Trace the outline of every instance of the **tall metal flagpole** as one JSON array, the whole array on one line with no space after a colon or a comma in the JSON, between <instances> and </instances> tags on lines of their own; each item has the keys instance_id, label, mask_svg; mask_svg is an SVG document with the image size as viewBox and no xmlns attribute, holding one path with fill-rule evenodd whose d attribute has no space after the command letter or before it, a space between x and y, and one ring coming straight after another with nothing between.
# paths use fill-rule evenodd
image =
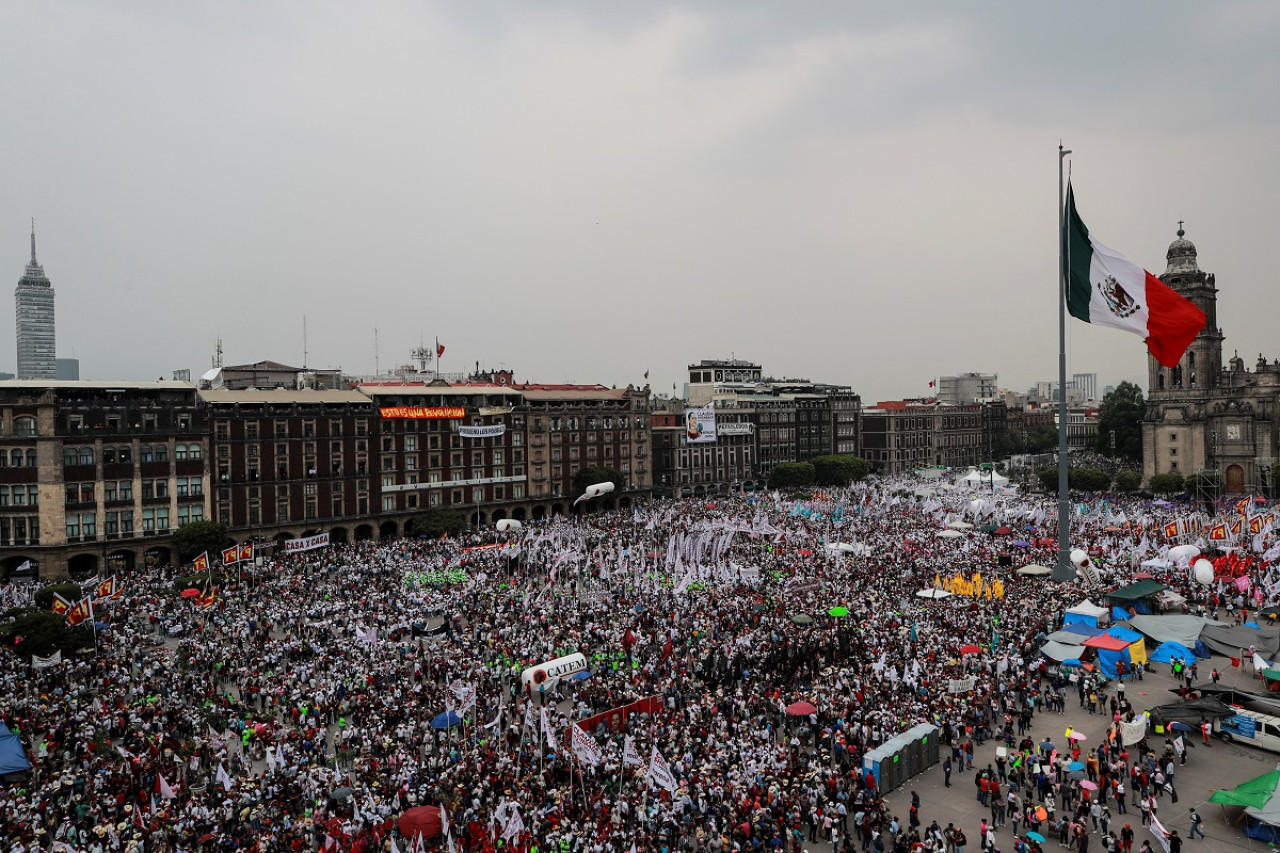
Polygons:
<instances>
[{"instance_id":1,"label":"tall metal flagpole","mask_svg":"<svg viewBox=\"0 0 1280 853\"><path fill-rule=\"evenodd\" d=\"M1066 355L1065 346L1067 279L1067 265L1065 231L1065 199L1064 160L1071 152L1060 144L1059 149L1059 311L1059 330L1058 469L1058 556L1053 575L1054 581L1069 581L1073 579L1075 572L1070 560L1069 526L1070 512L1068 489L1069 456L1068 449L1068 415L1066 385Z\"/></svg>"}]
</instances>

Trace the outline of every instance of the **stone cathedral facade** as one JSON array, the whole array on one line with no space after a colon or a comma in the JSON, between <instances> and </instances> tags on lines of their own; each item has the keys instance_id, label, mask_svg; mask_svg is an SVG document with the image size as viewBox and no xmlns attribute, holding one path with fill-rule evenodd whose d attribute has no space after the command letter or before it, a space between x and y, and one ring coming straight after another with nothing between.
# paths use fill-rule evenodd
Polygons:
<instances>
[{"instance_id":1,"label":"stone cathedral facade","mask_svg":"<svg viewBox=\"0 0 1280 853\"><path fill-rule=\"evenodd\" d=\"M1280 397L1280 360L1269 361L1259 353L1251 370L1237 351L1224 361L1223 346L1225 338L1216 314L1218 292L1214 274L1199 269L1197 249L1180 228L1167 253L1167 267L1160 279L1202 309L1208 321L1175 368L1165 368L1148 354L1148 384L1144 430L1144 479L1158 473L1175 472L1188 476L1202 472L1215 472L1227 496L1261 492L1276 498L1277 414Z\"/></svg>"}]
</instances>

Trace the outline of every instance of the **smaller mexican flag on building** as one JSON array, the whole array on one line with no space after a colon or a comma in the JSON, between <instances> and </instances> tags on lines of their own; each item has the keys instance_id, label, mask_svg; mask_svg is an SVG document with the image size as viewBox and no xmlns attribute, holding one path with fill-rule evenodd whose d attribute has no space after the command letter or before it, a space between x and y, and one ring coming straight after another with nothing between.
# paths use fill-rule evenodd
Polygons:
<instances>
[{"instance_id":1,"label":"smaller mexican flag on building","mask_svg":"<svg viewBox=\"0 0 1280 853\"><path fill-rule=\"evenodd\" d=\"M1090 323L1122 329L1144 338L1151 354L1165 367L1175 368L1188 347L1206 324L1206 317L1199 308L1141 267L1098 242L1089 232L1076 211L1072 189L1068 186L1063 236L1068 310L1072 316Z\"/></svg>"}]
</instances>

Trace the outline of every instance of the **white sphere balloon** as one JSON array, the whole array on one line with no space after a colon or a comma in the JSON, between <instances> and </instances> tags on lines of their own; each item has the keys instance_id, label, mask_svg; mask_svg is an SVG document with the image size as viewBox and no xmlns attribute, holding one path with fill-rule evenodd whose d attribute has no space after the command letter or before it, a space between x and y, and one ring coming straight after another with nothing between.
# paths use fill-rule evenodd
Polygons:
<instances>
[{"instance_id":1,"label":"white sphere balloon","mask_svg":"<svg viewBox=\"0 0 1280 853\"><path fill-rule=\"evenodd\" d=\"M1202 585L1207 586L1213 582L1215 575L1213 564L1208 560L1203 558L1196 561L1194 565L1194 576L1196 581Z\"/></svg>"},{"instance_id":2,"label":"white sphere balloon","mask_svg":"<svg viewBox=\"0 0 1280 853\"><path fill-rule=\"evenodd\" d=\"M1070 552L1069 558L1072 564L1078 567L1081 567L1088 563L1089 559L1087 553L1081 549L1075 549Z\"/></svg>"},{"instance_id":3,"label":"white sphere balloon","mask_svg":"<svg viewBox=\"0 0 1280 853\"><path fill-rule=\"evenodd\" d=\"M1201 553L1197 546L1190 544L1186 544L1170 548L1168 552L1168 558L1183 565L1187 565L1196 557Z\"/></svg>"},{"instance_id":4,"label":"white sphere balloon","mask_svg":"<svg viewBox=\"0 0 1280 853\"><path fill-rule=\"evenodd\" d=\"M513 519L505 518L497 521L495 526L498 531L503 532L517 532L522 529L523 525L520 521Z\"/></svg>"}]
</instances>

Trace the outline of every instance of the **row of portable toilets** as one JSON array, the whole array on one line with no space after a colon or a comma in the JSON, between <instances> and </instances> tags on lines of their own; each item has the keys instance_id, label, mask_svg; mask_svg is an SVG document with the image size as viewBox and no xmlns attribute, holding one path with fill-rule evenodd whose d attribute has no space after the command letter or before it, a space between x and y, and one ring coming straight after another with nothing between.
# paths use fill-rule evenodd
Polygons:
<instances>
[{"instance_id":1,"label":"row of portable toilets","mask_svg":"<svg viewBox=\"0 0 1280 853\"><path fill-rule=\"evenodd\" d=\"M880 745L866 754L863 759L863 772L872 774L876 781L877 790L883 794L893 790L938 762L940 758L940 730L932 724L922 723Z\"/></svg>"}]
</instances>

